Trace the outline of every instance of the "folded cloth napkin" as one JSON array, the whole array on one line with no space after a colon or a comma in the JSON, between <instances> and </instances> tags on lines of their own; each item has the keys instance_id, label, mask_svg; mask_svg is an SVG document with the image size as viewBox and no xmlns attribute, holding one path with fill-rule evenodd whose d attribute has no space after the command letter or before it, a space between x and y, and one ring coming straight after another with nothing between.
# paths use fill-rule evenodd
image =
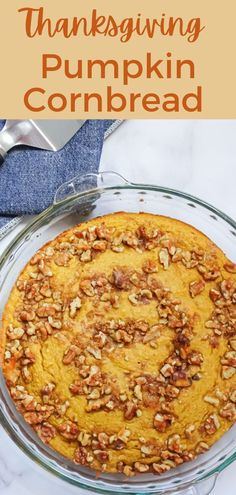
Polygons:
<instances>
[{"instance_id":1,"label":"folded cloth napkin","mask_svg":"<svg viewBox=\"0 0 236 495\"><path fill-rule=\"evenodd\" d=\"M109 134L122 121L102 120L88 120L83 126L63 149L57 152L50 152L26 147L16 148L10 151L4 163L0 168L0 238L11 227L17 222L15 216L21 216L25 214L34 214L40 212L52 203L55 193L59 186L79 174L94 172L98 170L104 137L104 133ZM3 126L5 121L0 120L0 130Z\"/></svg>"}]
</instances>

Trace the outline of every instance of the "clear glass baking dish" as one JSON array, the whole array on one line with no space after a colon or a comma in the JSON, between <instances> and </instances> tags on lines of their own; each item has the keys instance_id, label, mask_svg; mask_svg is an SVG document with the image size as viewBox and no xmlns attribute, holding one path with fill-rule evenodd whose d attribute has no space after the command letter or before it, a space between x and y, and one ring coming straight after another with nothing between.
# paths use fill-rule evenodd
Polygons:
<instances>
[{"instance_id":1,"label":"clear glass baking dish","mask_svg":"<svg viewBox=\"0 0 236 495\"><path fill-rule=\"evenodd\" d=\"M117 174L110 172L98 174L91 174L76 178L60 187L56 195L54 204L34 219L13 241L0 258L0 317L12 286L24 265L43 244L71 226L94 217L117 211L148 212L159 214L179 219L192 225L204 233L220 247L232 261L236 262L236 223L220 211L200 200L182 192L151 185L130 183ZM109 493L150 494L148 493L203 495L209 494L215 484L218 474L236 459L236 425L218 442L210 450L193 461L160 476L142 475L128 479L121 475L102 474L98 477L92 470L75 465L42 443L39 438L24 421L17 411L7 391L2 373L0 373L0 422L13 440L27 455L43 467L68 483L97 492Z\"/></svg>"}]
</instances>

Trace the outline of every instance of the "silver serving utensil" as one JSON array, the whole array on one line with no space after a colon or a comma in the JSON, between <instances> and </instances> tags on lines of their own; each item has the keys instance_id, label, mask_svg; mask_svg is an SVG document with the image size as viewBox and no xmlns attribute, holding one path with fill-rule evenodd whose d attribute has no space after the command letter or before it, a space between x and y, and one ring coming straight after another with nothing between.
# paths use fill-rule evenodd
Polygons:
<instances>
[{"instance_id":1,"label":"silver serving utensil","mask_svg":"<svg viewBox=\"0 0 236 495\"><path fill-rule=\"evenodd\" d=\"M0 165L4 160L8 151L12 148L19 145L25 145L55 152L63 148L66 144L82 126L85 122L85 120L7 120L4 127L0 133Z\"/></svg>"}]
</instances>

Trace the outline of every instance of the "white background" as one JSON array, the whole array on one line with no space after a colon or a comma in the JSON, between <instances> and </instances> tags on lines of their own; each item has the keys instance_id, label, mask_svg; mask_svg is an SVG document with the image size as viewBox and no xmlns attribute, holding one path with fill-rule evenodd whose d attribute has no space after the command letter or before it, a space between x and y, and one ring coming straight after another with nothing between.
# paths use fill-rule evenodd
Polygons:
<instances>
[{"instance_id":1,"label":"white background","mask_svg":"<svg viewBox=\"0 0 236 495\"><path fill-rule=\"evenodd\" d=\"M126 122L111 135L105 143L101 163L100 170L112 170L118 172L131 181L151 183L179 189L197 196L219 208L236 220L236 121L137 121L133 120ZM65 485L37 467L23 454L18 450L2 429L0 429L0 495L55 495L65 495L79 494L84 491ZM232 464L221 474L212 495L235 495L236 464ZM0 242L0 254L19 228L19 227Z\"/></svg>"}]
</instances>

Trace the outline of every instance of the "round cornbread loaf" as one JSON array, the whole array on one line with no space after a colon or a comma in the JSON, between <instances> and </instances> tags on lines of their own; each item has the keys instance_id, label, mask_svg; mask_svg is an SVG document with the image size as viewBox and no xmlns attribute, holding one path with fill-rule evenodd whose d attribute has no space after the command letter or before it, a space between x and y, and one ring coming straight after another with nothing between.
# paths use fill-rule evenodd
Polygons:
<instances>
[{"instance_id":1,"label":"round cornbread loaf","mask_svg":"<svg viewBox=\"0 0 236 495\"><path fill-rule=\"evenodd\" d=\"M148 214L117 213L94 219L66 231L40 249L23 270L12 290L4 311L2 322L4 374L11 396L20 412L44 442L54 449L77 463L103 472L121 472L128 476L149 472L160 474L208 450L236 421L236 266L204 235L192 227L174 219Z\"/></svg>"}]
</instances>

